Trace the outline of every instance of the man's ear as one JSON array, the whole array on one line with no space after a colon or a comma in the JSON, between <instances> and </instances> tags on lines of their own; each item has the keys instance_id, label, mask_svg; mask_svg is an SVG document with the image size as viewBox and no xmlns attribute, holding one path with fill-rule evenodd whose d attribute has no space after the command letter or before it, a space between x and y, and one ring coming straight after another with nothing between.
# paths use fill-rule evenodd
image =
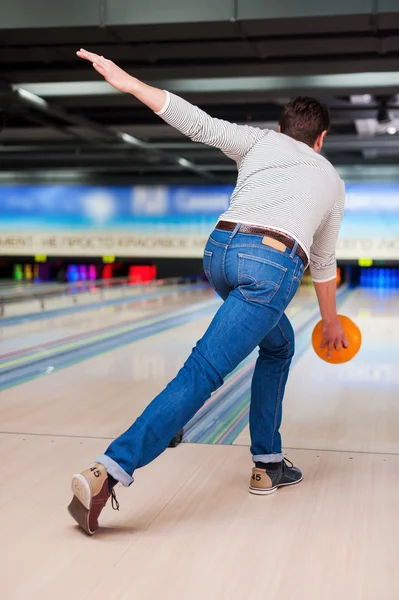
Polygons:
<instances>
[{"instance_id":1,"label":"man's ear","mask_svg":"<svg viewBox=\"0 0 399 600\"><path fill-rule=\"evenodd\" d=\"M327 131L325 130L319 135L316 141L314 146L314 150L319 153L321 152L326 134L327 134Z\"/></svg>"}]
</instances>

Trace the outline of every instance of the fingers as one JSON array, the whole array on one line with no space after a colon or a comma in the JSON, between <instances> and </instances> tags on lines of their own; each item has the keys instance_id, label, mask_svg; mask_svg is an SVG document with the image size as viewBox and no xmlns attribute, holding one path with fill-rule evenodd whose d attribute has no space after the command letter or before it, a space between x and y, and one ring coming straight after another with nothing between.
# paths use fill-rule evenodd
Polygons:
<instances>
[{"instance_id":1,"label":"fingers","mask_svg":"<svg viewBox=\"0 0 399 600\"><path fill-rule=\"evenodd\" d=\"M331 358L333 350L341 351L344 348L348 348L350 344L345 336L341 337L338 337L332 340L324 338L320 345L320 349L328 348L327 349L326 357Z\"/></svg>"},{"instance_id":2,"label":"fingers","mask_svg":"<svg viewBox=\"0 0 399 600\"><path fill-rule=\"evenodd\" d=\"M89 61L93 63L99 61L100 57L100 56L94 53L89 52L83 49L81 49L75 54L81 58Z\"/></svg>"},{"instance_id":3,"label":"fingers","mask_svg":"<svg viewBox=\"0 0 399 600\"><path fill-rule=\"evenodd\" d=\"M112 62L99 55L85 50L81 48L76 54L81 58L90 62L91 62L95 70L101 75L105 78L108 67Z\"/></svg>"},{"instance_id":4,"label":"fingers","mask_svg":"<svg viewBox=\"0 0 399 600\"><path fill-rule=\"evenodd\" d=\"M99 55L85 50L84 49L80 49L76 54L81 58L89 61L96 65L98 67L106 68L106 66L112 62Z\"/></svg>"},{"instance_id":5,"label":"fingers","mask_svg":"<svg viewBox=\"0 0 399 600\"><path fill-rule=\"evenodd\" d=\"M323 339L322 343L320 344L320 348L321 350L327 347L327 351L326 355L329 359L331 357L333 348L334 348L334 342L327 339Z\"/></svg>"},{"instance_id":6,"label":"fingers","mask_svg":"<svg viewBox=\"0 0 399 600\"><path fill-rule=\"evenodd\" d=\"M346 336L344 335L342 335L342 337L336 339L335 344L335 348L339 351L343 348L345 349L349 347L350 345L348 340Z\"/></svg>"},{"instance_id":7,"label":"fingers","mask_svg":"<svg viewBox=\"0 0 399 600\"><path fill-rule=\"evenodd\" d=\"M100 74L105 77L105 71L104 66L103 68L100 64L94 63L93 62L93 66L96 71Z\"/></svg>"},{"instance_id":8,"label":"fingers","mask_svg":"<svg viewBox=\"0 0 399 600\"><path fill-rule=\"evenodd\" d=\"M341 338L336 338L334 345L337 351L340 351L342 348L342 343Z\"/></svg>"}]
</instances>

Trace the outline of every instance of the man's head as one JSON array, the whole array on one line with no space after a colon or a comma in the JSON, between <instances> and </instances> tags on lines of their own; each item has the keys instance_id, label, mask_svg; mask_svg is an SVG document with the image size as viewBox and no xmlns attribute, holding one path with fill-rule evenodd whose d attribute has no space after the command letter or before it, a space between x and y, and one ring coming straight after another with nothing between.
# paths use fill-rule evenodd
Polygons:
<instances>
[{"instance_id":1,"label":"man's head","mask_svg":"<svg viewBox=\"0 0 399 600\"><path fill-rule=\"evenodd\" d=\"M324 138L330 126L330 119L328 107L313 98L307 97L298 97L293 100L284 108L279 125L279 131L284 134L308 145L313 148L316 152L320 152L323 144Z\"/></svg>"}]
</instances>

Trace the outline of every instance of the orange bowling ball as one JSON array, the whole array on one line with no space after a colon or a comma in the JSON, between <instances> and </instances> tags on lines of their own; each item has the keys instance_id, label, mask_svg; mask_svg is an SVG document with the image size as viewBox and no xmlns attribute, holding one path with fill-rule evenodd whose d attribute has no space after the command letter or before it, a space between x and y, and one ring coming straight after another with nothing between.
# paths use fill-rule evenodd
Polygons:
<instances>
[{"instance_id":1,"label":"orange bowling ball","mask_svg":"<svg viewBox=\"0 0 399 600\"><path fill-rule=\"evenodd\" d=\"M312 344L315 351L319 357L327 362L334 364L341 364L349 361L357 354L360 349L362 341L362 338L360 330L352 320L346 316L338 315L340 320L349 344L349 348L343 348L340 350L332 349L331 357L327 357L328 349L326 345L323 349L320 348L323 339L322 328L322 321L318 322L313 331L312 338Z\"/></svg>"}]
</instances>

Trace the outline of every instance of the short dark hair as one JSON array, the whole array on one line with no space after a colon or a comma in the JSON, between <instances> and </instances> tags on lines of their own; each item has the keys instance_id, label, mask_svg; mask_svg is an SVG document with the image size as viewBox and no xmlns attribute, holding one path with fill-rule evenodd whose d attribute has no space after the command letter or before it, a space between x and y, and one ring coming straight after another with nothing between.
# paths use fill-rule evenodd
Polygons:
<instances>
[{"instance_id":1,"label":"short dark hair","mask_svg":"<svg viewBox=\"0 0 399 600\"><path fill-rule=\"evenodd\" d=\"M330 116L328 107L312 97L297 97L285 106L280 121L280 129L282 133L306 144L313 147L317 139L323 131L328 131L330 124Z\"/></svg>"}]
</instances>

